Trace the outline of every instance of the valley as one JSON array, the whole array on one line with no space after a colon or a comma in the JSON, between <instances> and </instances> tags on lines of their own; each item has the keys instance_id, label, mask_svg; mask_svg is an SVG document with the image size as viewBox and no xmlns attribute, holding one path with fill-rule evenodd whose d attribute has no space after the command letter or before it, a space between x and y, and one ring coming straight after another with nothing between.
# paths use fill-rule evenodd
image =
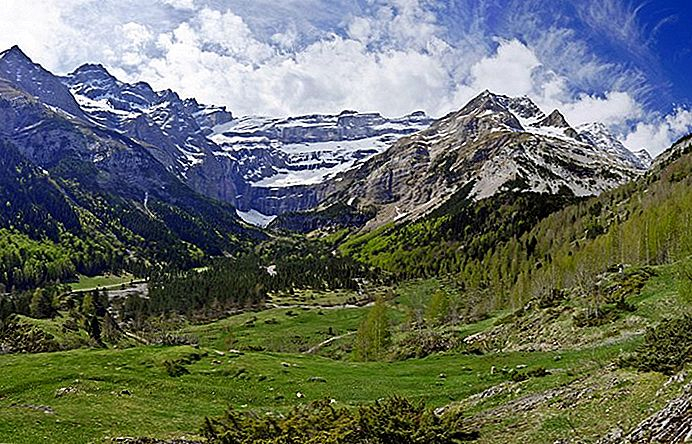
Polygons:
<instances>
[{"instance_id":1,"label":"valley","mask_svg":"<svg viewBox=\"0 0 692 444\"><path fill-rule=\"evenodd\" d=\"M646 150L632 153L601 121L572 125L558 108L547 114L527 96L513 97L484 90L458 109L437 119L417 111L399 118L353 111L285 117L237 116L223 106L209 105L146 84L122 82L101 65L85 64L65 75L53 75L15 46L0 54L0 442L220 443L618 443L686 442L692 435L692 381L692 138L683 136L653 160Z\"/></svg>"},{"instance_id":2,"label":"valley","mask_svg":"<svg viewBox=\"0 0 692 444\"><path fill-rule=\"evenodd\" d=\"M269 309L235 315L215 323L184 327L176 332L196 337L195 346L132 346L122 349L74 351L0 357L4 371L0 377L2 434L22 430L12 435L18 443L49 437L66 443L96 441L105 437L142 436L198 440L204 416L217 417L230 407L241 412L287 412L291 407L322 399L335 399L337 406L352 406L395 394L428 403L429 407L463 410L465 421L481 430L478 442L514 441L539 443L572 436L595 441L618 427L627 431L677 395L684 381L653 373L642 373L615 365L619 356L637 349L643 329L655 322L662 309L677 305L670 269L660 269L635 300L636 309L615 322L597 327L579 327L572 324L570 303L547 309L527 309L521 317L549 319L529 330L510 312L499 312L477 323L434 329L468 338L490 335L481 352L464 351L464 342L445 352L390 362L357 362L347 356L353 338L344 338L312 354L305 350L328 336L357 330L368 308ZM439 281L417 281L395 290L396 298L389 304L397 349L402 347L404 313L413 299L445 285ZM167 374L165 361L181 362L186 371L178 377ZM519 350L530 338L531 344L550 343L546 350ZM522 379L515 376L545 368L545 375ZM514 333L497 333L497 326L508 326ZM603 415L598 422L591 421L594 414Z\"/></svg>"}]
</instances>

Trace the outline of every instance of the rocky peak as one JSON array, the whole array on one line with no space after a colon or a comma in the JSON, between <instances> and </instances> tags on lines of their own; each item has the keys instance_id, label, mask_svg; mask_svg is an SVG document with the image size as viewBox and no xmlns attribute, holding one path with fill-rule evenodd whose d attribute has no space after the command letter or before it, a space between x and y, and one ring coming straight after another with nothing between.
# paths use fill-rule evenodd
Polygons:
<instances>
[{"instance_id":1,"label":"rocky peak","mask_svg":"<svg viewBox=\"0 0 692 444\"><path fill-rule=\"evenodd\" d=\"M16 45L0 54L0 77L8 81L16 87L32 96L36 97L45 104L57 108L70 115L84 120L88 119L77 103L67 87L55 76L38 64L35 63Z\"/></svg>"},{"instance_id":2,"label":"rocky peak","mask_svg":"<svg viewBox=\"0 0 692 444\"><path fill-rule=\"evenodd\" d=\"M0 53L0 59L1 59L8 63L30 64L33 65L33 63L29 57L20 49L18 45L15 45L10 48L1 52Z\"/></svg>"},{"instance_id":3,"label":"rocky peak","mask_svg":"<svg viewBox=\"0 0 692 444\"><path fill-rule=\"evenodd\" d=\"M559 110L555 109L553 112L544 119L537 123L535 126L541 127L543 126L547 126L559 128L570 128L570 126L567 122L565 118Z\"/></svg>"},{"instance_id":4,"label":"rocky peak","mask_svg":"<svg viewBox=\"0 0 692 444\"><path fill-rule=\"evenodd\" d=\"M493 112L509 112L506 101L502 100L501 96L494 94L487 90L485 90L473 99L464 107L457 114L465 115L478 114L488 111Z\"/></svg>"},{"instance_id":5,"label":"rocky peak","mask_svg":"<svg viewBox=\"0 0 692 444\"><path fill-rule=\"evenodd\" d=\"M113 83L117 82L116 78L109 73L105 67L101 64L92 64L88 63L80 66L67 76L70 77L77 78L85 80L92 80L99 79L112 81Z\"/></svg>"},{"instance_id":6,"label":"rocky peak","mask_svg":"<svg viewBox=\"0 0 692 444\"><path fill-rule=\"evenodd\" d=\"M498 98L510 111L514 113L525 126L530 123L544 119L545 115L535 103L527 96L516 97L498 96Z\"/></svg>"},{"instance_id":7,"label":"rocky peak","mask_svg":"<svg viewBox=\"0 0 692 444\"><path fill-rule=\"evenodd\" d=\"M649 153L646 149L642 149L633 153L639 158L643 165L647 167L648 168L652 165L653 161L653 159Z\"/></svg>"},{"instance_id":8,"label":"rocky peak","mask_svg":"<svg viewBox=\"0 0 692 444\"><path fill-rule=\"evenodd\" d=\"M578 133L578 139L583 142L591 145L597 147L602 154L611 158L624 159L628 162L635 168L641 170L646 170L650 166L645 163L636 155L626 148L610 131L602 122L595 122L578 126L576 129Z\"/></svg>"},{"instance_id":9,"label":"rocky peak","mask_svg":"<svg viewBox=\"0 0 692 444\"><path fill-rule=\"evenodd\" d=\"M549 130L561 132L563 134L574 139L578 139L579 135L575 129L571 127L562 113L556 109L548 116L532 125L533 127L540 128L545 128Z\"/></svg>"},{"instance_id":10,"label":"rocky peak","mask_svg":"<svg viewBox=\"0 0 692 444\"><path fill-rule=\"evenodd\" d=\"M61 79L78 99L85 98L95 101L104 101L103 106L114 109L129 112L150 107L160 100L157 95L147 83L142 82L132 85L121 82L108 72L106 68L99 64L85 64ZM81 104L90 108L98 105L93 103L85 103L83 99Z\"/></svg>"}]
</instances>

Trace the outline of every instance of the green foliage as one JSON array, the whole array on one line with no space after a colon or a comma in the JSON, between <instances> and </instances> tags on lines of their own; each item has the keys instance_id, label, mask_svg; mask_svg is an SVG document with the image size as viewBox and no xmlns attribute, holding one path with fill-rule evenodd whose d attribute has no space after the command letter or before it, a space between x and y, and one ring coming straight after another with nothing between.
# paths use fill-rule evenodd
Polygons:
<instances>
[{"instance_id":1,"label":"green foliage","mask_svg":"<svg viewBox=\"0 0 692 444\"><path fill-rule=\"evenodd\" d=\"M343 252L357 259L387 270L402 278L426 277L455 272L463 270L466 262L481 260L500 243L516 238L532 228L542 218L576 200L564 195L552 195L536 193L506 193L476 202L466 198L466 190L462 190L440 208L423 220L398 226L386 226L375 232L353 237L341 246Z\"/></svg>"},{"instance_id":2,"label":"green foliage","mask_svg":"<svg viewBox=\"0 0 692 444\"><path fill-rule=\"evenodd\" d=\"M44 289L36 289L33 294L30 305L30 312L32 317L41 319L42 318L49 318L55 315L55 309L53 306L53 298L50 292Z\"/></svg>"},{"instance_id":3,"label":"green foliage","mask_svg":"<svg viewBox=\"0 0 692 444\"><path fill-rule=\"evenodd\" d=\"M451 315L450 311L451 305L448 295L443 290L439 290L434 293L428 305L425 318L429 325L438 326L447 322Z\"/></svg>"},{"instance_id":4,"label":"green foliage","mask_svg":"<svg viewBox=\"0 0 692 444\"><path fill-rule=\"evenodd\" d=\"M678 293L681 299L687 306L688 310L692 310L692 261L683 261L678 264L677 279L677 287Z\"/></svg>"},{"instance_id":5,"label":"green foliage","mask_svg":"<svg viewBox=\"0 0 692 444\"><path fill-rule=\"evenodd\" d=\"M160 270L151 273L149 285L149 298L145 301L134 299L125 304L122 315L124 319L170 313L207 315L207 317L218 317L233 309L255 307L264 302L269 293L292 291L303 289L319 290L342 289L357 290L363 281L376 282L381 279L375 271L369 270L352 259L332 254L331 250L319 245L305 242L298 245L281 245L263 246L258 254L244 254L234 258L222 258L214 260L206 269L183 271Z\"/></svg>"},{"instance_id":6,"label":"green foliage","mask_svg":"<svg viewBox=\"0 0 692 444\"><path fill-rule=\"evenodd\" d=\"M383 444L448 444L474 440L479 436L477 432L464 426L461 412L457 411L441 416L436 415L421 403L414 403L404 398L394 397L355 409L339 408L333 407L328 400L316 401L304 406L296 407L286 417L265 416L229 410L224 417L212 420L207 419L203 428L203 433L210 443L227 444L266 444L293 443L316 444L358 444L362 443Z\"/></svg>"},{"instance_id":7,"label":"green foliage","mask_svg":"<svg viewBox=\"0 0 692 444\"><path fill-rule=\"evenodd\" d=\"M564 195L551 196L534 193L504 193L476 202L457 197L428 217L420 221L399 226L385 226L376 231L351 238L339 248L357 260L391 271L401 278L420 276L451 275L463 284L464 299L477 301L476 310L487 312L497 309L518 308L531 299L538 299L550 304L557 303L551 292L577 287L596 313L611 295L625 310L627 303L624 297L647 279L642 275L623 283L623 288L609 293L599 292L599 276L617 264L622 268L667 264L692 255L692 153L683 153L673 161L664 164L641 179L589 199L577 199Z\"/></svg>"},{"instance_id":8,"label":"green foliage","mask_svg":"<svg viewBox=\"0 0 692 444\"><path fill-rule=\"evenodd\" d=\"M29 325L18 322L14 319L10 319L0 326L0 349L4 353L44 353L57 351L61 349L60 345L55 340L53 336Z\"/></svg>"},{"instance_id":9,"label":"green foliage","mask_svg":"<svg viewBox=\"0 0 692 444\"><path fill-rule=\"evenodd\" d=\"M81 313L85 316L91 316L95 315L96 311L96 307L94 302L93 295L90 291L84 295L82 300L81 307Z\"/></svg>"},{"instance_id":10,"label":"green foliage","mask_svg":"<svg viewBox=\"0 0 692 444\"><path fill-rule=\"evenodd\" d=\"M543 367L537 367L537 368L524 371L520 372L516 371L511 371L510 376L511 380L515 382L519 382L527 380L531 378L538 378L545 377L551 374Z\"/></svg>"},{"instance_id":11,"label":"green foliage","mask_svg":"<svg viewBox=\"0 0 692 444\"><path fill-rule=\"evenodd\" d=\"M692 362L692 315L686 315L682 318L665 320L655 327L648 330L645 336L643 344L638 348L634 357L625 363L631 364L642 371L655 371L670 375L681 370L684 364Z\"/></svg>"},{"instance_id":12,"label":"green foliage","mask_svg":"<svg viewBox=\"0 0 692 444\"><path fill-rule=\"evenodd\" d=\"M356 359L363 361L369 361L381 359L384 355L391 341L391 329L388 318L386 304L383 298L379 297L370 310L367 317L361 324L356 335L355 350L354 350Z\"/></svg>"},{"instance_id":13,"label":"green foliage","mask_svg":"<svg viewBox=\"0 0 692 444\"><path fill-rule=\"evenodd\" d=\"M393 359L400 360L425 357L435 353L449 351L454 349L460 346L461 342L458 336L450 332L440 331L432 329L424 329L407 332L403 337L399 338L393 346Z\"/></svg>"},{"instance_id":14,"label":"green foliage","mask_svg":"<svg viewBox=\"0 0 692 444\"><path fill-rule=\"evenodd\" d=\"M188 369L178 360L167 360L162 363L167 374L172 377L179 377L190 373Z\"/></svg>"}]
</instances>

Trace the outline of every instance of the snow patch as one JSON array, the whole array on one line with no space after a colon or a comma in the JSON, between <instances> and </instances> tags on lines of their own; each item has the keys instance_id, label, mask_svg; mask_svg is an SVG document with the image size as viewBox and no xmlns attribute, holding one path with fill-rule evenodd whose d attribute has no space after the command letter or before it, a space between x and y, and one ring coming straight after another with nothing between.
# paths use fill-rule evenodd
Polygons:
<instances>
[{"instance_id":1,"label":"snow patch","mask_svg":"<svg viewBox=\"0 0 692 444\"><path fill-rule=\"evenodd\" d=\"M236 210L237 215L245 222L251 225L256 226L261 228L265 228L278 216L266 215L256 210L252 209L244 212L237 209Z\"/></svg>"}]
</instances>

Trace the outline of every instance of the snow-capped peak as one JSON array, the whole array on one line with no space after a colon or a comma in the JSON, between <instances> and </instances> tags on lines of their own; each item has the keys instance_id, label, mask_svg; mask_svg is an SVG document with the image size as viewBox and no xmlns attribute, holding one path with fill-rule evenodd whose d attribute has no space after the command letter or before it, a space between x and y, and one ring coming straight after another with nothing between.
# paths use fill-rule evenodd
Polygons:
<instances>
[{"instance_id":1,"label":"snow-capped peak","mask_svg":"<svg viewBox=\"0 0 692 444\"><path fill-rule=\"evenodd\" d=\"M610 156L615 160L619 159L627 161L634 167L638 169L645 170L650 166L650 162L645 161L637 155L626 148L609 130L602 122L595 122L579 125L576 129L579 134L579 139L585 142L597 147L603 152Z\"/></svg>"}]
</instances>

